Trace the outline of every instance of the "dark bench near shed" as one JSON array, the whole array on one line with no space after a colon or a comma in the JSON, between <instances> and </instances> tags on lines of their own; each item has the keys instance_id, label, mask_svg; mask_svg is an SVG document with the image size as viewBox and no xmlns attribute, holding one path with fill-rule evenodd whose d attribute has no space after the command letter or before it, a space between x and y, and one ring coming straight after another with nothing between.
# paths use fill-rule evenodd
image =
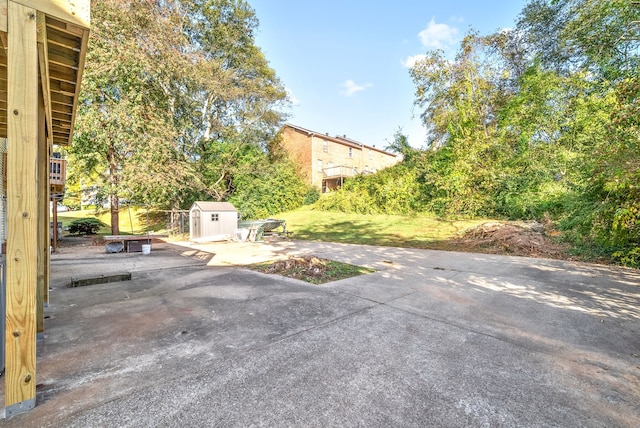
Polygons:
<instances>
[{"instance_id":1,"label":"dark bench near shed","mask_svg":"<svg viewBox=\"0 0 640 428\"><path fill-rule=\"evenodd\" d=\"M142 245L147 244L151 244L152 240L151 236L129 235L105 235L104 239L106 251L109 253L115 253L124 251L129 253L132 252L142 252Z\"/></svg>"}]
</instances>

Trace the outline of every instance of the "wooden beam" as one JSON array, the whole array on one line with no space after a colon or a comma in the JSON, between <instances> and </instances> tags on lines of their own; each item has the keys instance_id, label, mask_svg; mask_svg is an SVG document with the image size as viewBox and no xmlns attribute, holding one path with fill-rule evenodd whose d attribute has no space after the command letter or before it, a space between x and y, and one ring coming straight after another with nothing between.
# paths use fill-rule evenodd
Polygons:
<instances>
[{"instance_id":1,"label":"wooden beam","mask_svg":"<svg viewBox=\"0 0 640 428\"><path fill-rule=\"evenodd\" d=\"M46 129L52 130L51 95L49 73L49 64L47 38L47 34L45 16L42 12L37 12L37 42L39 66L41 85L42 97L44 104L44 110L42 120L46 121Z\"/></svg>"},{"instance_id":2,"label":"wooden beam","mask_svg":"<svg viewBox=\"0 0 640 428\"><path fill-rule=\"evenodd\" d=\"M73 98L68 96L63 95L55 92L52 92L51 96L52 98L52 102L55 103L62 104L69 107L73 107Z\"/></svg>"},{"instance_id":3,"label":"wooden beam","mask_svg":"<svg viewBox=\"0 0 640 428\"><path fill-rule=\"evenodd\" d=\"M82 37L84 33L83 32L83 28L63 21L58 20L51 16L47 16L47 25L52 28L54 28L59 31L65 33L69 34L76 37Z\"/></svg>"},{"instance_id":4,"label":"wooden beam","mask_svg":"<svg viewBox=\"0 0 640 428\"><path fill-rule=\"evenodd\" d=\"M0 0L0 32L2 32L6 33L7 31L7 0ZM2 46L7 47L6 43Z\"/></svg>"},{"instance_id":5,"label":"wooden beam","mask_svg":"<svg viewBox=\"0 0 640 428\"><path fill-rule=\"evenodd\" d=\"M77 74L76 76L77 80L76 88L74 95L74 99L75 103L72 113L71 125L70 130L68 144L70 145L72 141L74 127L76 118L77 108L74 108L77 106L80 92L83 72L84 72L89 35L89 30L84 30L84 35L82 39L81 49L79 55L79 62Z\"/></svg>"},{"instance_id":6,"label":"wooden beam","mask_svg":"<svg viewBox=\"0 0 640 428\"><path fill-rule=\"evenodd\" d=\"M48 261L47 256L49 248L49 153L46 132L46 114L45 99L43 92L43 85L39 85L38 114L37 178L38 244L37 267L37 280L36 307L37 311L36 322L36 332L39 335L44 333L44 322L45 288L48 288L48 272L47 265Z\"/></svg>"},{"instance_id":7,"label":"wooden beam","mask_svg":"<svg viewBox=\"0 0 640 428\"><path fill-rule=\"evenodd\" d=\"M45 13L61 20L86 28L90 28L90 0L10 0L25 6Z\"/></svg>"},{"instance_id":8,"label":"wooden beam","mask_svg":"<svg viewBox=\"0 0 640 428\"><path fill-rule=\"evenodd\" d=\"M6 331L5 416L10 417L27 411L35 407L36 365L36 295L37 273L37 169L38 69L36 11L10 0L8 6L8 109L7 216Z\"/></svg>"},{"instance_id":9,"label":"wooden beam","mask_svg":"<svg viewBox=\"0 0 640 428\"><path fill-rule=\"evenodd\" d=\"M71 85L63 82L55 81L50 83L51 85L51 90L55 92L66 96L70 96L74 97L75 95L76 85Z\"/></svg>"},{"instance_id":10,"label":"wooden beam","mask_svg":"<svg viewBox=\"0 0 640 428\"><path fill-rule=\"evenodd\" d=\"M49 43L50 45L59 47L70 52L80 52L81 46L80 39L69 34L60 32L59 30L55 28L49 27L48 35Z\"/></svg>"}]
</instances>

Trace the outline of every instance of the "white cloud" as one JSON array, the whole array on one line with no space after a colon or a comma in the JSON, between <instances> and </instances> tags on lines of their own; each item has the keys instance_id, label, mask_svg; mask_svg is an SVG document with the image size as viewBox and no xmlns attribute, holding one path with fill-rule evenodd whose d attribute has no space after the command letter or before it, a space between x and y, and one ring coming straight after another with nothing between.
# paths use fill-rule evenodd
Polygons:
<instances>
[{"instance_id":1,"label":"white cloud","mask_svg":"<svg viewBox=\"0 0 640 428\"><path fill-rule=\"evenodd\" d=\"M353 80L349 79L342 84L343 90L341 94L347 97L349 97L360 91L364 91L365 89L374 86L370 83L368 83L361 85L356 84Z\"/></svg>"},{"instance_id":2,"label":"white cloud","mask_svg":"<svg viewBox=\"0 0 640 428\"><path fill-rule=\"evenodd\" d=\"M403 66L409 68L414 67L415 63L427 57L426 56L425 54L415 54L417 55L410 56L405 59L402 63Z\"/></svg>"},{"instance_id":3,"label":"white cloud","mask_svg":"<svg viewBox=\"0 0 640 428\"><path fill-rule=\"evenodd\" d=\"M409 144L415 148L424 148L426 145L427 136L427 132L422 122L419 118L413 118L410 124L408 130L403 134L407 135Z\"/></svg>"},{"instance_id":4,"label":"white cloud","mask_svg":"<svg viewBox=\"0 0 640 428\"><path fill-rule=\"evenodd\" d=\"M285 89L287 96L288 100L290 101L293 106L299 106L300 104L300 102L298 98L294 95L290 89L285 87Z\"/></svg>"},{"instance_id":5,"label":"white cloud","mask_svg":"<svg viewBox=\"0 0 640 428\"><path fill-rule=\"evenodd\" d=\"M418 33L418 37L419 37L423 46L431 48L441 49L448 45L453 44L458 33L457 28L447 25L449 24L436 23L433 17L425 29Z\"/></svg>"}]
</instances>

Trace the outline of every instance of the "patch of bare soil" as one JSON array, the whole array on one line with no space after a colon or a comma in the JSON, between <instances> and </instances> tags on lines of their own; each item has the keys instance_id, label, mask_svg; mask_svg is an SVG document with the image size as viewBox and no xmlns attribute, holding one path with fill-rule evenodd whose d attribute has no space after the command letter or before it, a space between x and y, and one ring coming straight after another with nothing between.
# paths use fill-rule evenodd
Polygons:
<instances>
[{"instance_id":1,"label":"patch of bare soil","mask_svg":"<svg viewBox=\"0 0 640 428\"><path fill-rule=\"evenodd\" d=\"M301 257L292 257L267 264L254 265L253 268L267 274L276 274L288 277L303 280L315 284L321 284L358 275L369 273L375 270L362 267L325 259L321 259L315 256L303 256Z\"/></svg>"},{"instance_id":2,"label":"patch of bare soil","mask_svg":"<svg viewBox=\"0 0 640 428\"><path fill-rule=\"evenodd\" d=\"M511 255L531 257L563 259L567 258L566 246L556 242L551 238L558 234L541 223L535 222L488 222L468 230L461 236L450 241L450 243L461 251Z\"/></svg>"},{"instance_id":3,"label":"patch of bare soil","mask_svg":"<svg viewBox=\"0 0 640 428\"><path fill-rule=\"evenodd\" d=\"M264 269L264 273L277 273L290 270L295 270L307 276L316 277L322 277L326 272L327 266L320 258L313 256L308 256L304 257L293 257L288 259L275 262Z\"/></svg>"}]
</instances>

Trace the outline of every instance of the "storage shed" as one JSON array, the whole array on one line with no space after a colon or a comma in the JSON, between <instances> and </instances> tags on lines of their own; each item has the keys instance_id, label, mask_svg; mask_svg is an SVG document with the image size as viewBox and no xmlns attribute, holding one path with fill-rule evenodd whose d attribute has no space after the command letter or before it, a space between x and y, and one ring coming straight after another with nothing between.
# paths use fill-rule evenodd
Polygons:
<instances>
[{"instance_id":1,"label":"storage shed","mask_svg":"<svg viewBox=\"0 0 640 428\"><path fill-rule=\"evenodd\" d=\"M196 201L192 206L190 210L190 240L209 240L213 241L220 240L224 240L233 237L238 226L238 211L231 203L225 202L216 202Z\"/></svg>"}]
</instances>

